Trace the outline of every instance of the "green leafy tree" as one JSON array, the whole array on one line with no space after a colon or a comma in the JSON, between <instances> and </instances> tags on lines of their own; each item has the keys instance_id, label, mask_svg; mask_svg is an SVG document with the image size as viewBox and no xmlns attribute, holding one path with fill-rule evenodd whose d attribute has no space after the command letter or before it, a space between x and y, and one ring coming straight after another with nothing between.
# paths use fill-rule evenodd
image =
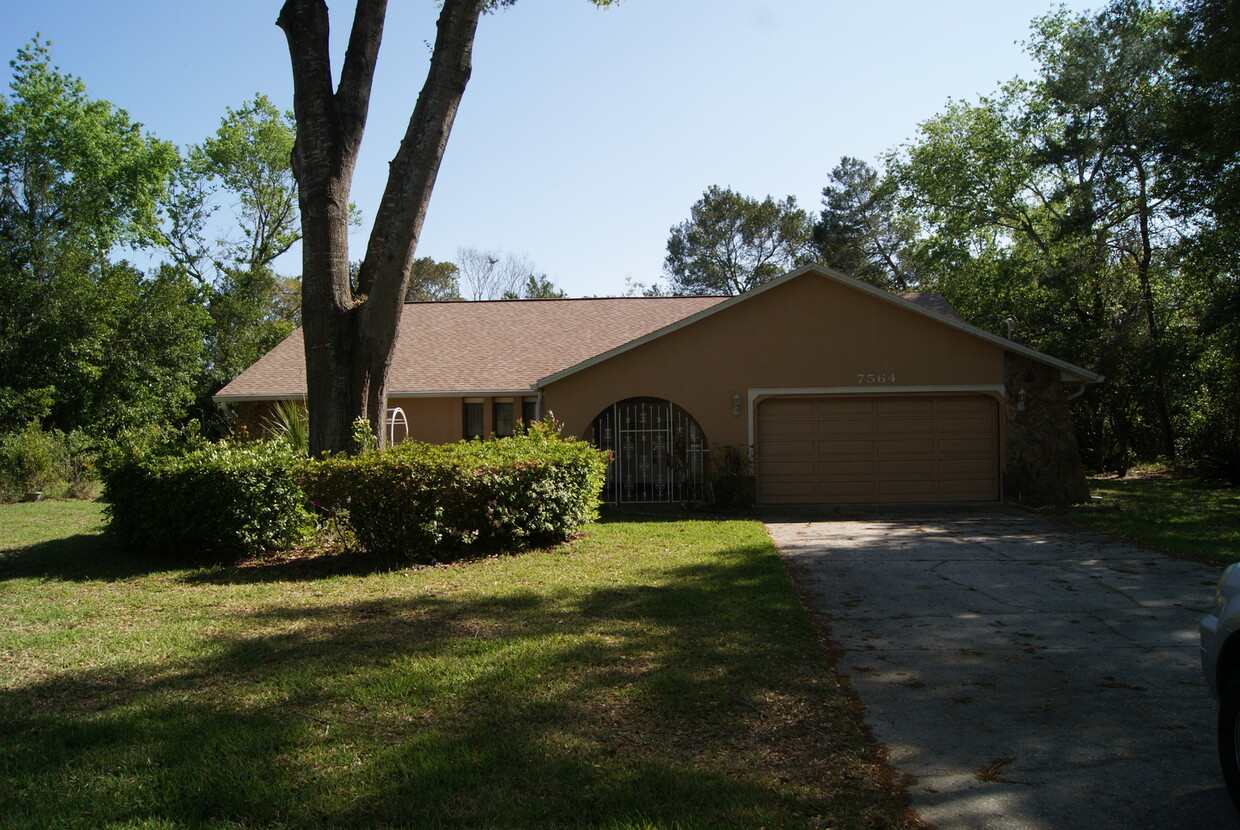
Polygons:
<instances>
[{"instance_id":1,"label":"green leafy tree","mask_svg":"<svg viewBox=\"0 0 1240 830\"><path fill-rule=\"evenodd\" d=\"M502 299L564 299L568 297L567 293L560 289L545 275L530 274L520 291L510 291L505 293Z\"/></svg>"},{"instance_id":2,"label":"green leafy tree","mask_svg":"<svg viewBox=\"0 0 1240 830\"><path fill-rule=\"evenodd\" d=\"M905 292L913 290L917 282L915 268L909 260L919 229L916 218L900 209L898 183L890 176L884 176L864 161L844 156L831 173L831 183L823 189L823 208L813 230L813 243L821 262L857 278L889 290Z\"/></svg>"},{"instance_id":3,"label":"green leafy tree","mask_svg":"<svg viewBox=\"0 0 1240 830\"><path fill-rule=\"evenodd\" d=\"M921 127L919 138L893 164L909 205L917 211L928 232L915 246L924 285L942 291L970 320L1101 371L1109 383L1078 404L1078 422L1096 463L1124 469L1132 456L1175 455L1178 423L1184 422L1186 393L1191 384L1192 349L1183 309L1192 306L1194 288L1183 280L1177 248L1184 229L1176 224L1167 187L1170 178L1159 156L1160 113L1169 92L1169 17L1147 3L1119 0L1097 14L1073 16L1063 11L1036 20L1029 50L1041 67L1037 80L1011 83L975 104L956 102Z\"/></svg>"},{"instance_id":4,"label":"green leafy tree","mask_svg":"<svg viewBox=\"0 0 1240 830\"><path fill-rule=\"evenodd\" d=\"M1240 229L1240 6L1229 0L1185 0L1172 23L1175 57L1173 93L1169 100L1166 152L1181 190L1184 213L1200 216L1204 210L1211 222L1234 233Z\"/></svg>"},{"instance_id":5,"label":"green leafy tree","mask_svg":"<svg viewBox=\"0 0 1240 830\"><path fill-rule=\"evenodd\" d=\"M1178 212L1195 232L1185 237L1185 267L1201 291L1201 310L1195 334L1199 347L1197 372L1198 382L1189 427L1189 452L1210 471L1240 483L1240 339L1240 44L1240 6L1228 0L1185 0L1173 22L1175 59L1173 96L1169 99L1167 139L1164 146L1166 166L1175 179Z\"/></svg>"},{"instance_id":6,"label":"green leafy tree","mask_svg":"<svg viewBox=\"0 0 1240 830\"><path fill-rule=\"evenodd\" d=\"M1173 253L1181 232L1172 220L1171 177L1159 153L1166 129L1163 114L1171 94L1171 16L1145 0L1115 0L1096 15L1073 17L1063 11L1035 20L1035 36L1029 49L1042 67L1039 91L1047 106L1045 121L1058 127L1039 148L1040 165L1058 173L1065 210L1063 232L1078 241L1090 263L1115 272L1136 290L1133 310L1139 312L1143 329L1133 363L1141 363L1161 455L1172 459L1177 455L1174 391L1169 380L1183 368L1176 363L1189 343L1174 336L1176 297L1184 293Z\"/></svg>"},{"instance_id":7,"label":"green leafy tree","mask_svg":"<svg viewBox=\"0 0 1240 830\"><path fill-rule=\"evenodd\" d=\"M812 229L809 215L797 206L793 195L778 202L769 196L760 201L726 188L711 186L691 209L691 218L671 229L664 266L673 294L738 294L758 286L808 260Z\"/></svg>"},{"instance_id":8,"label":"green leafy tree","mask_svg":"<svg viewBox=\"0 0 1240 830\"><path fill-rule=\"evenodd\" d=\"M405 297L405 302L424 301L451 301L461 299L457 275L459 270L455 263L437 261L429 257L414 259Z\"/></svg>"},{"instance_id":9,"label":"green leafy tree","mask_svg":"<svg viewBox=\"0 0 1240 830\"><path fill-rule=\"evenodd\" d=\"M516 0L446 0L442 2L427 76L411 115L406 133L389 167L389 176L355 283L350 273L348 252L349 190L367 116L373 78L386 14L386 0L358 0L343 63L337 75L331 66L328 10L324 0L286 0L276 21L287 37L293 74L296 138L292 160L298 189L303 238L303 313L311 450L316 454L357 449L351 424L364 418L382 443L387 377L416 248L443 153L472 71L473 42L481 14L491 8L510 5ZM609 6L614 0L592 0L596 6Z\"/></svg>"},{"instance_id":10,"label":"green leafy tree","mask_svg":"<svg viewBox=\"0 0 1240 830\"><path fill-rule=\"evenodd\" d=\"M164 241L173 260L198 282L206 295L212 323L206 349L202 395L204 399L267 352L299 323L299 281L277 274L273 262L300 239L295 187L290 160L295 139L292 115L281 111L260 93L237 109L228 108L215 134L188 151L177 172L176 185L168 201ZM231 233L212 239L213 221L225 203L229 204L234 224Z\"/></svg>"},{"instance_id":11,"label":"green leafy tree","mask_svg":"<svg viewBox=\"0 0 1240 830\"><path fill-rule=\"evenodd\" d=\"M179 269L165 264L148 276L123 261L103 269L94 316L102 323L98 352L98 372L79 398L82 409L74 420L106 435L152 423L171 423L180 419L196 398L205 335L212 321L200 300L198 286Z\"/></svg>"},{"instance_id":12,"label":"green leafy tree","mask_svg":"<svg viewBox=\"0 0 1240 830\"><path fill-rule=\"evenodd\" d=\"M107 430L130 423L173 418L186 399L182 379L193 368L202 334L195 292L162 273L146 279L126 264L114 265L110 258L119 248L147 246L157 235L157 209L176 161L175 147L148 135L121 110L87 95L84 82L51 66L49 44L36 39L16 53L9 96L0 101L0 295L0 427L10 429L36 418L61 429Z\"/></svg>"},{"instance_id":13,"label":"green leafy tree","mask_svg":"<svg viewBox=\"0 0 1240 830\"><path fill-rule=\"evenodd\" d=\"M654 279L649 284L636 280L630 276L625 277L625 289L620 296L627 297L658 297L671 296L670 290L661 282L661 278Z\"/></svg>"}]
</instances>

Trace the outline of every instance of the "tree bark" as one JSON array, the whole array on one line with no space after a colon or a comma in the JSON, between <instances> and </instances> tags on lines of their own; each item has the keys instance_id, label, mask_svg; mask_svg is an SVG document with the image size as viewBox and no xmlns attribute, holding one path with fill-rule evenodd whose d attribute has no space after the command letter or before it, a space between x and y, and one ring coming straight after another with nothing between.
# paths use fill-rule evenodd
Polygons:
<instances>
[{"instance_id":1,"label":"tree bark","mask_svg":"<svg viewBox=\"0 0 1240 830\"><path fill-rule=\"evenodd\" d=\"M1162 360L1161 328L1158 323L1151 281L1151 272L1153 264L1153 247L1151 239L1148 177L1144 166L1139 158L1133 163L1139 184L1138 218L1141 249L1136 262L1142 304L1146 319L1148 333L1158 359L1154 376L1154 402L1159 424L1163 455L1168 459L1176 459L1176 438L1166 391L1165 374L1166 369Z\"/></svg>"},{"instance_id":2,"label":"tree bark","mask_svg":"<svg viewBox=\"0 0 1240 830\"><path fill-rule=\"evenodd\" d=\"M292 65L297 138L293 153L293 169L298 185L303 233L302 307L311 452L356 451L352 423L365 418L382 444L386 409L386 376L397 341L403 299L417 243L451 128L471 72L471 55L478 21L487 0L444 0L429 71L398 152L390 164L390 172L355 288L351 285L347 239L350 186L364 127L386 10L386 0L358 0L339 85L333 92L328 39L328 12L324 0L287 0L276 22L286 33Z\"/></svg>"}]
</instances>

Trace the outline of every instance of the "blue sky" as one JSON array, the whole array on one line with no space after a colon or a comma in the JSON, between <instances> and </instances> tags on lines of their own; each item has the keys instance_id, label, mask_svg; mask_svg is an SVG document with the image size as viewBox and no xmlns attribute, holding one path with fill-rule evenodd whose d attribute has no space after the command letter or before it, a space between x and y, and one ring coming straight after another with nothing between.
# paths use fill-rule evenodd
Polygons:
<instances>
[{"instance_id":1,"label":"blue sky","mask_svg":"<svg viewBox=\"0 0 1240 830\"><path fill-rule=\"evenodd\" d=\"M914 137L919 123L939 112L950 98L973 98L1033 68L1022 47L1031 19L1053 8L1044 0L631 0L603 12L584 0L522 0L514 7L483 19L476 46L474 72L455 126L424 230L419 255L451 260L460 246L523 254L572 296L622 293L626 278L648 283L660 276L668 233L709 185L719 184L756 197L795 195L802 206L815 211L831 170L843 154L873 160ZM225 109L262 92L291 109L291 81L284 35L274 24L281 3L270 0L214 0L209 3L149 0L102 3L97 0L4 0L0 50L8 59L37 32L53 42L54 63L85 81L92 96L109 100L160 137L185 147L213 133ZM353 199L370 217L425 72L437 9L432 0L396 0L391 6ZM353 4L333 1L333 38L342 51ZM291 256L279 264L285 273L299 273L299 261ZM365 245L365 228L351 240L358 258ZM1069 2L1075 11L1096 8L1099 3Z\"/></svg>"}]
</instances>

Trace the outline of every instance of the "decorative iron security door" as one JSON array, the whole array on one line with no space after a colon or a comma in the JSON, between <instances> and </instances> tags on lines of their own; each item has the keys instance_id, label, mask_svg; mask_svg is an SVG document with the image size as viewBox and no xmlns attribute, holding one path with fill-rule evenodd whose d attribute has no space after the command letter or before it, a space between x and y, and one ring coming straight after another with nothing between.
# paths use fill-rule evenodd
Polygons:
<instances>
[{"instance_id":1,"label":"decorative iron security door","mask_svg":"<svg viewBox=\"0 0 1240 830\"><path fill-rule=\"evenodd\" d=\"M614 459L608 468L604 496L605 501L615 503L683 502L702 499L707 443L697 422L682 409L668 401L651 398L635 398L619 402L603 412L594 422L594 441L599 448L612 451Z\"/></svg>"}]
</instances>

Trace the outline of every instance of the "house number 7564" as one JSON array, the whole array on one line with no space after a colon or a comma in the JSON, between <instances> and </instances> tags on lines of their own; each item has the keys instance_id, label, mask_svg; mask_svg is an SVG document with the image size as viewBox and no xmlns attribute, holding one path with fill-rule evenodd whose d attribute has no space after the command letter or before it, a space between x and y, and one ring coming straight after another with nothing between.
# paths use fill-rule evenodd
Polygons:
<instances>
[{"instance_id":1,"label":"house number 7564","mask_svg":"<svg viewBox=\"0 0 1240 830\"><path fill-rule=\"evenodd\" d=\"M895 383L896 379L895 373L882 373L878 374L868 373L857 373L857 381L858 385L871 385Z\"/></svg>"}]
</instances>

